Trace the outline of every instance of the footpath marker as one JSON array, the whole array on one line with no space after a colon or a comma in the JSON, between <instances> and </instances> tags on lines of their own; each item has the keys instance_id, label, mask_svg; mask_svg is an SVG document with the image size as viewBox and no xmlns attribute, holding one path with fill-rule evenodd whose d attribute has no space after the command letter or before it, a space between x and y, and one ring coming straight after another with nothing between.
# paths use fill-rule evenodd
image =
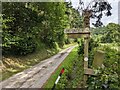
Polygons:
<instances>
[{"instance_id":1,"label":"footpath marker","mask_svg":"<svg viewBox=\"0 0 120 90\"><path fill-rule=\"evenodd\" d=\"M57 85L58 82L64 72L65 69L63 67L58 77L55 82L53 88L52 86L52 90L54 90L56 85Z\"/></svg>"},{"instance_id":2,"label":"footpath marker","mask_svg":"<svg viewBox=\"0 0 120 90\"><path fill-rule=\"evenodd\" d=\"M84 88L88 87L87 86L87 82L86 84L88 77L87 73L88 74L90 74L88 73L93 74L93 71L89 69L88 71L88 59L89 61L88 56L88 50L89 46L90 34L90 28L88 27L84 27L82 31L81 29L79 30L67 30L63 31L69 36L67 37L73 38L71 37L76 38L81 38L79 37L84 38L84 72L85 72L83 80L84 80L83 85ZM86 23L85 22L85 24L86 24ZM88 22L88 24L89 24L89 23Z\"/></svg>"}]
</instances>

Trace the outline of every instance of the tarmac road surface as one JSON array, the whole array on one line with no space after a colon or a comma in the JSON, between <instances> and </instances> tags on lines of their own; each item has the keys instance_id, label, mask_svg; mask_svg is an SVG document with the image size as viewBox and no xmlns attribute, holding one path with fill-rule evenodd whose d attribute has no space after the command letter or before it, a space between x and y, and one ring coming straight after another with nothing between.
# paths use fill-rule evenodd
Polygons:
<instances>
[{"instance_id":1,"label":"tarmac road surface","mask_svg":"<svg viewBox=\"0 0 120 90\"><path fill-rule=\"evenodd\" d=\"M0 81L0 86L3 86L0 88L41 88L44 84L49 78L51 75L55 70L61 63L69 54L74 47L75 47L77 46L72 46L68 48L49 58L45 60L42 61L36 65L30 68L25 70L22 72L18 73L15 75L14 75L8 79L1 82Z\"/></svg>"}]
</instances>

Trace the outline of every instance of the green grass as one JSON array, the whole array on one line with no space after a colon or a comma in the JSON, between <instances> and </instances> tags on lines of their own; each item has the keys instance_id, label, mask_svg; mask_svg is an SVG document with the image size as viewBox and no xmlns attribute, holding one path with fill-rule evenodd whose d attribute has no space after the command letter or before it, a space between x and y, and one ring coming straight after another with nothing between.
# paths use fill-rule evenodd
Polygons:
<instances>
[{"instance_id":1,"label":"green grass","mask_svg":"<svg viewBox=\"0 0 120 90\"><path fill-rule=\"evenodd\" d=\"M63 48L64 49L77 44L76 42L73 43L64 45Z\"/></svg>"},{"instance_id":2,"label":"green grass","mask_svg":"<svg viewBox=\"0 0 120 90\"><path fill-rule=\"evenodd\" d=\"M62 77L60 78L65 77L67 77L64 75L67 75L65 74L69 72L68 69L71 69L73 67L73 63L76 58L77 56L78 58L77 49L78 51L78 47L77 47L75 48L74 48L66 58L61 64L58 68L51 76L44 85L43 88L52 88L54 84L54 83L58 76L60 72L63 67L65 68L65 71ZM64 80L63 79L63 81L64 81ZM64 82L63 83L64 85ZM61 88L62 88L62 87L61 86Z\"/></svg>"}]
</instances>

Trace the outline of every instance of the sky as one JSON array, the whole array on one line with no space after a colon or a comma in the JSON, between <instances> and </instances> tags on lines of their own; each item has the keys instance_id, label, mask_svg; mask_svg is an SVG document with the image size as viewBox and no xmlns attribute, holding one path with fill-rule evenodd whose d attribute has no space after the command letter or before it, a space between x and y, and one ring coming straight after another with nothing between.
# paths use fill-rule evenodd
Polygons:
<instances>
[{"instance_id":1,"label":"sky","mask_svg":"<svg viewBox=\"0 0 120 90\"><path fill-rule=\"evenodd\" d=\"M112 7L112 11L111 9L112 15L108 17L107 16L103 16L103 18L101 20L105 26L106 25L109 23L113 22L114 23L118 23L118 2L120 2L120 0L107 0L111 5ZM71 0L72 1L72 5L75 9L76 7L77 9L78 3L79 0ZM84 1L86 6L88 5L88 3L92 0L82 0ZM95 22L97 20L93 19L95 20L91 19L90 22L91 23ZM92 24L89 25L92 26ZM119 4L119 6L120 6L120 5ZM120 15L119 14L119 16L120 16Z\"/></svg>"}]
</instances>

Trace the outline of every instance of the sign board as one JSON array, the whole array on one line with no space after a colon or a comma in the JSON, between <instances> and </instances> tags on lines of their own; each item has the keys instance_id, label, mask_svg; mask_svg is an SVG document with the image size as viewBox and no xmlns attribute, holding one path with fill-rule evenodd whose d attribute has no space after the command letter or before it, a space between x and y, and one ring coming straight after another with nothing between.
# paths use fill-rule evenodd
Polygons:
<instances>
[{"instance_id":1,"label":"sign board","mask_svg":"<svg viewBox=\"0 0 120 90\"><path fill-rule=\"evenodd\" d=\"M90 31L84 31L81 29L67 29L63 31L65 32L64 33L68 35L69 38L75 38L88 37L90 36Z\"/></svg>"},{"instance_id":2,"label":"sign board","mask_svg":"<svg viewBox=\"0 0 120 90\"><path fill-rule=\"evenodd\" d=\"M94 56L93 65L92 63L93 68L103 67L102 66L104 58L104 52L99 50L97 51L96 52Z\"/></svg>"},{"instance_id":3,"label":"sign board","mask_svg":"<svg viewBox=\"0 0 120 90\"><path fill-rule=\"evenodd\" d=\"M84 69L84 74L89 75L95 75L93 69L87 68Z\"/></svg>"}]
</instances>

